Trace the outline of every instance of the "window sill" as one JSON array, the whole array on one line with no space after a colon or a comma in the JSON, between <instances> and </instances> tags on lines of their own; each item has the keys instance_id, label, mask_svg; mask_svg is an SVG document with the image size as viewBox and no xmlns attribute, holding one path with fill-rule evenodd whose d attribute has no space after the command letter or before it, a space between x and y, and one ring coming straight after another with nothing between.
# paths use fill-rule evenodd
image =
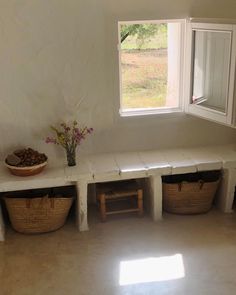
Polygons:
<instances>
[{"instance_id":1,"label":"window sill","mask_svg":"<svg viewBox=\"0 0 236 295\"><path fill-rule=\"evenodd\" d=\"M184 111L180 108L161 108L157 109L123 109L125 110L120 109L119 111L120 117L135 117L140 116L155 115L159 115L175 113L181 113Z\"/></svg>"}]
</instances>

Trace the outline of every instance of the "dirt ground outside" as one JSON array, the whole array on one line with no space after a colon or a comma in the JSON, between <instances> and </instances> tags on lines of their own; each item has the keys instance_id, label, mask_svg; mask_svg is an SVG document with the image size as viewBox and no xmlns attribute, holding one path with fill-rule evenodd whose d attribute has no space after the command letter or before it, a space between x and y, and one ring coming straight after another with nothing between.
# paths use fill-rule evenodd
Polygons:
<instances>
[{"instance_id":1,"label":"dirt ground outside","mask_svg":"<svg viewBox=\"0 0 236 295\"><path fill-rule=\"evenodd\" d=\"M167 70L168 72L167 62L168 58L166 49L147 49L145 50L122 50L121 56L122 74L122 95L123 93L122 106L123 109L141 108L153 108L165 106L167 87Z\"/></svg>"}]
</instances>

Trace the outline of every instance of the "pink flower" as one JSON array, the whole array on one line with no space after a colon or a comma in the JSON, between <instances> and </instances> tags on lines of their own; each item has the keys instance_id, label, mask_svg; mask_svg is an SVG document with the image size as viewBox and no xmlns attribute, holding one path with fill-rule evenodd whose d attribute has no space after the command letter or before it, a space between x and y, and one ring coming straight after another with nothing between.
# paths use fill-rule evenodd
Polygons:
<instances>
[{"instance_id":1,"label":"pink flower","mask_svg":"<svg viewBox=\"0 0 236 295\"><path fill-rule=\"evenodd\" d=\"M47 137L45 141L47 143L52 143L56 144L57 143L56 139L48 137Z\"/></svg>"},{"instance_id":2,"label":"pink flower","mask_svg":"<svg viewBox=\"0 0 236 295\"><path fill-rule=\"evenodd\" d=\"M85 139L86 135L91 133L93 132L93 128L84 127L79 129L77 121L74 121L71 126L71 127L66 124L67 123L62 123L60 124L61 128L61 130L51 126L51 129L55 132L57 137L56 138L48 137L45 139L46 143L52 143L60 145L64 148L67 149L71 149L71 148L75 149L77 145L79 145L82 140Z\"/></svg>"}]
</instances>

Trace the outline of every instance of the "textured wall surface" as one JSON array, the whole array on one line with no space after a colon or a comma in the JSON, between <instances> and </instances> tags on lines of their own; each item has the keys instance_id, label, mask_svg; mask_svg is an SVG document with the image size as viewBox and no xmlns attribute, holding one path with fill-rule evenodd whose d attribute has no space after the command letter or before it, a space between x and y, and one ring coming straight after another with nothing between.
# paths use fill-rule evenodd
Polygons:
<instances>
[{"instance_id":1,"label":"textured wall surface","mask_svg":"<svg viewBox=\"0 0 236 295\"><path fill-rule=\"evenodd\" d=\"M189 16L236 18L236 0L195 0L141 0L137 1L93 0L0 0L0 134L1 138L0 149L0 156L3 157L8 151L20 146L29 145L51 154L62 155L62 151L57 147L44 145L43 138L50 133L48 128L50 124L55 124L61 120L67 120L75 118L84 123L95 128L95 132L81 147L81 153L94 151L148 149L181 146L190 146L206 144L220 144L234 142L236 138L236 130L189 116L179 114L156 116L145 116L137 118L120 118L118 114L119 90L118 69L117 34L117 20L125 20L170 18L181 18Z\"/></svg>"}]
</instances>

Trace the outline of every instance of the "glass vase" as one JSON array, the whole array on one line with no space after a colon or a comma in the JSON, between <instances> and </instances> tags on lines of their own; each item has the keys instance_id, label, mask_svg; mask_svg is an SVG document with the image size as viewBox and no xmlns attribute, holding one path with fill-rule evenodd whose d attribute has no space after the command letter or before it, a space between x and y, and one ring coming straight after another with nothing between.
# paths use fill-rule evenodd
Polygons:
<instances>
[{"instance_id":1,"label":"glass vase","mask_svg":"<svg viewBox=\"0 0 236 295\"><path fill-rule=\"evenodd\" d=\"M76 166L76 153L75 149L69 150L70 149L66 149L66 153L68 166Z\"/></svg>"}]
</instances>

